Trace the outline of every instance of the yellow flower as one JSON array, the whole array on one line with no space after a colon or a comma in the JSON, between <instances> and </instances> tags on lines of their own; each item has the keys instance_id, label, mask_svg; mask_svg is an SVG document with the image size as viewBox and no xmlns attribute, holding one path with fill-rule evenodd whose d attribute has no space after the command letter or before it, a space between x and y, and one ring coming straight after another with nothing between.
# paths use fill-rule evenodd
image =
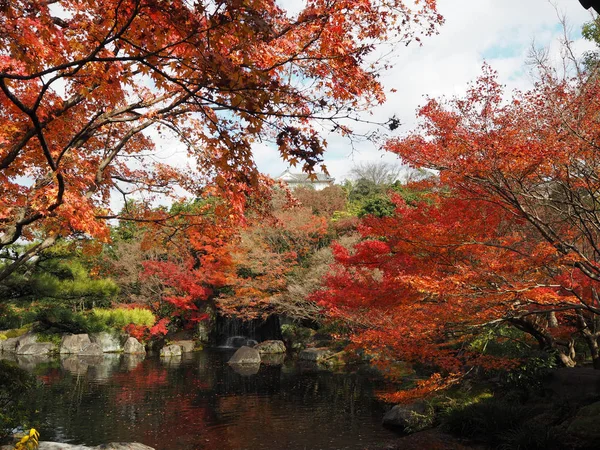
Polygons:
<instances>
[{"instance_id":1,"label":"yellow flower","mask_svg":"<svg viewBox=\"0 0 600 450\"><path fill-rule=\"evenodd\" d=\"M15 450L34 450L38 448L39 442L39 432L32 428L29 432L29 434L24 436L15 446Z\"/></svg>"}]
</instances>

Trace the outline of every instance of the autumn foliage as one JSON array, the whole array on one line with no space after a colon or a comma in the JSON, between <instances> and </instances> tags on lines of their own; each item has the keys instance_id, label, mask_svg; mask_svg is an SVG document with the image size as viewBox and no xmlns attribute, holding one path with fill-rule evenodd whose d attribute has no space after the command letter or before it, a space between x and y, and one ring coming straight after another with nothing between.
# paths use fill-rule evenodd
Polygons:
<instances>
[{"instance_id":1,"label":"autumn foliage","mask_svg":"<svg viewBox=\"0 0 600 450\"><path fill-rule=\"evenodd\" d=\"M412 135L389 142L388 148L415 167L437 170L438 179L414 186L422 191L420 202L408 204L396 195L396 213L391 217L366 217L359 228L364 239L351 250L334 247L337 263L324 288L314 296L333 316L349 323L353 344L366 350L382 368L397 360L420 362L437 368L437 374L414 390L395 397L397 401L438 389L476 366L487 368L509 367L515 363L475 351L470 344L482 330L508 323L531 336L541 349L555 352L564 365L576 364L575 340L583 338L598 368L598 312L598 205L597 151L594 144L600 131L597 121L600 104L599 78L585 76L572 80L559 80L546 74L531 92L517 93L507 102L492 70L485 67L483 76L472 86L465 97L447 101L430 100L420 111L421 125Z\"/></svg>"},{"instance_id":2,"label":"autumn foliage","mask_svg":"<svg viewBox=\"0 0 600 450\"><path fill-rule=\"evenodd\" d=\"M407 4L400 0L329 1L310 0L297 15L291 15L272 0L224 1L138 0L74 1L20 0L0 3L0 250L23 237L38 243L0 273L0 280L60 237L77 234L109 239L105 219L116 216L110 209L110 197L116 192L125 197L142 192L150 195L173 195L176 184L196 195L211 181L241 210L247 191L260 183L252 155L252 143L258 140L275 142L283 159L311 171L321 163L325 143L316 131L319 122L347 134L352 130L340 123L354 112L382 102L385 94L375 75L379 67L367 64L366 58L377 43L392 39L408 41L433 32L441 21L434 0ZM164 138L186 150L194 170L154 163L155 138L162 133Z\"/></svg>"}]
</instances>

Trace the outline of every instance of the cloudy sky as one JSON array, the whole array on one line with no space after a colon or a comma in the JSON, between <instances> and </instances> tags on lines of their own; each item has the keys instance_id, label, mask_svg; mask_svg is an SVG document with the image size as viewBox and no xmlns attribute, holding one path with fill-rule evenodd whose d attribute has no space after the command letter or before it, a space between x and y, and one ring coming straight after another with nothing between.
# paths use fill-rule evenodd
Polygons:
<instances>
[{"instance_id":1,"label":"cloudy sky","mask_svg":"<svg viewBox=\"0 0 600 450\"><path fill-rule=\"evenodd\" d=\"M591 46L580 38L581 25L591 19L590 12L583 9L577 0L457 0L438 0L440 13L445 17L445 23L440 30L439 35L424 39L422 46L401 47L394 61L394 68L385 74L383 81L387 89L395 88L398 92L388 95L387 103L375 111L375 119L383 121L395 114L403 124L397 133L406 133L414 126L416 108L423 104L425 95L436 97L463 93L469 81L474 80L481 72L482 64L487 61L499 74L500 80L509 89L526 89L533 81L525 63L533 41L537 47L548 47L555 56L559 53L557 42L563 31L556 11L566 16L571 28L570 35L577 50L583 51ZM361 145L353 152L346 141L333 137L328 137L329 147L325 157L325 164L337 181L343 180L353 165L362 161L383 159L387 161L396 161L391 155L386 155L369 144ZM257 146L256 158L260 171L274 176L278 175L287 168L274 149L267 146ZM290 5L299 6L298 0L284 0Z\"/></svg>"}]
</instances>

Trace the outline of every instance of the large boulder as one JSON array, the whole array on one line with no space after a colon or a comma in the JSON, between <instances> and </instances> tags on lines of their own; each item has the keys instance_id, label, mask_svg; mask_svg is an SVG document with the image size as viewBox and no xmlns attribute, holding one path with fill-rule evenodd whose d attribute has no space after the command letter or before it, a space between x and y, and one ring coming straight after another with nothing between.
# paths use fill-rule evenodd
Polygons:
<instances>
[{"instance_id":1,"label":"large boulder","mask_svg":"<svg viewBox=\"0 0 600 450\"><path fill-rule=\"evenodd\" d=\"M238 349L230 359L227 364L236 365L260 365L261 361L260 353L256 349L244 346Z\"/></svg>"},{"instance_id":2,"label":"large boulder","mask_svg":"<svg viewBox=\"0 0 600 450\"><path fill-rule=\"evenodd\" d=\"M16 353L16 350L18 342L18 338L14 337L16 338L9 338L3 341L0 341L1 349L2 353Z\"/></svg>"},{"instance_id":3,"label":"large boulder","mask_svg":"<svg viewBox=\"0 0 600 450\"><path fill-rule=\"evenodd\" d=\"M177 340L179 341L174 341L170 344L173 345L178 346L181 348L181 352L185 353L189 353L194 351L195 347L195 342L192 340Z\"/></svg>"},{"instance_id":4,"label":"large boulder","mask_svg":"<svg viewBox=\"0 0 600 450\"><path fill-rule=\"evenodd\" d=\"M144 347L137 339L133 337L129 337L126 341L123 348L123 353L128 354L145 354L146 352Z\"/></svg>"},{"instance_id":5,"label":"large boulder","mask_svg":"<svg viewBox=\"0 0 600 450\"><path fill-rule=\"evenodd\" d=\"M90 339L92 343L99 345L104 353L108 353L123 352L123 347L122 340L119 336L112 333L104 332L96 333L90 335Z\"/></svg>"},{"instance_id":6,"label":"large boulder","mask_svg":"<svg viewBox=\"0 0 600 450\"><path fill-rule=\"evenodd\" d=\"M176 356L181 356L182 354L182 348L181 346L172 344L164 347L160 350L160 357L168 357L168 358Z\"/></svg>"},{"instance_id":7,"label":"large boulder","mask_svg":"<svg viewBox=\"0 0 600 450\"><path fill-rule=\"evenodd\" d=\"M31 344L35 344L38 340L38 336L34 333L27 333L23 335L16 338L17 339L16 348L15 350L18 355L21 347Z\"/></svg>"},{"instance_id":8,"label":"large boulder","mask_svg":"<svg viewBox=\"0 0 600 450\"><path fill-rule=\"evenodd\" d=\"M333 355L332 351L327 348L308 348L301 351L299 355L299 359L303 361L307 361L319 363L323 363L324 362Z\"/></svg>"},{"instance_id":9,"label":"large boulder","mask_svg":"<svg viewBox=\"0 0 600 450\"><path fill-rule=\"evenodd\" d=\"M268 340L260 343L254 346L254 347L261 355L266 354L279 354L286 353L286 348L284 342L280 340Z\"/></svg>"},{"instance_id":10,"label":"large boulder","mask_svg":"<svg viewBox=\"0 0 600 450\"><path fill-rule=\"evenodd\" d=\"M68 334L63 336L61 341L59 353L62 354L80 354L84 348L88 347L92 343L88 334Z\"/></svg>"},{"instance_id":11,"label":"large boulder","mask_svg":"<svg viewBox=\"0 0 600 450\"><path fill-rule=\"evenodd\" d=\"M32 343L19 346L16 353L19 355L27 355L36 356L47 355L54 352L55 348L54 344L46 342L41 343Z\"/></svg>"},{"instance_id":12,"label":"large boulder","mask_svg":"<svg viewBox=\"0 0 600 450\"><path fill-rule=\"evenodd\" d=\"M384 426L406 432L420 431L428 426L432 424L433 412L427 403L423 401L417 401L413 403L405 405L396 405L384 415L382 422Z\"/></svg>"}]
</instances>

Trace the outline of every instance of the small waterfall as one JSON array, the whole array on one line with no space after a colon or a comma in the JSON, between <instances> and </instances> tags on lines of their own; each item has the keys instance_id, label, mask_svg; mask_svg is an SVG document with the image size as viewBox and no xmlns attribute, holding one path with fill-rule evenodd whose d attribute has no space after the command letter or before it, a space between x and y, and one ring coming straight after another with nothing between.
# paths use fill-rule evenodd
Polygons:
<instances>
[{"instance_id":1,"label":"small waterfall","mask_svg":"<svg viewBox=\"0 0 600 450\"><path fill-rule=\"evenodd\" d=\"M257 319L245 321L235 317L227 317L218 315L216 319L213 341L218 348L238 348L242 346L252 346L259 342L270 339L281 339L281 331L279 323L279 318L276 316L271 316L266 319Z\"/></svg>"},{"instance_id":2,"label":"small waterfall","mask_svg":"<svg viewBox=\"0 0 600 450\"><path fill-rule=\"evenodd\" d=\"M240 336L231 336L226 339L225 344L219 347L226 348L238 348L243 346L247 346L251 347L257 344L257 341L248 337L239 335Z\"/></svg>"}]
</instances>

